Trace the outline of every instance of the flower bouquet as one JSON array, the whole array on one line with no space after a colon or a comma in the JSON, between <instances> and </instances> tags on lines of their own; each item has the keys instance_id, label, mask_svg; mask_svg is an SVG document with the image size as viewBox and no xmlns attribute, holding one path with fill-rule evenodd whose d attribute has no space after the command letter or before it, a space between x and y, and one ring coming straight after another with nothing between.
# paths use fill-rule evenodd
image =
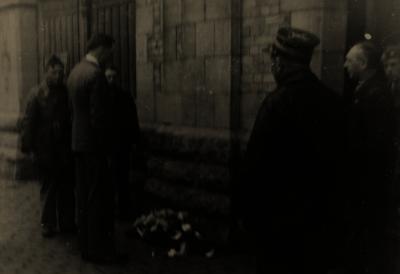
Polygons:
<instances>
[{"instance_id":1,"label":"flower bouquet","mask_svg":"<svg viewBox=\"0 0 400 274\"><path fill-rule=\"evenodd\" d=\"M171 209L162 209L160 210L155 210L145 215L140 216L134 223L133 225L136 232L139 237L152 245L166 249L166 255L171 258L185 255L189 253L193 253L202 254L208 257L212 257L214 254L214 250L195 226L192 218L190 218L188 213L183 211L174 211Z\"/></svg>"}]
</instances>

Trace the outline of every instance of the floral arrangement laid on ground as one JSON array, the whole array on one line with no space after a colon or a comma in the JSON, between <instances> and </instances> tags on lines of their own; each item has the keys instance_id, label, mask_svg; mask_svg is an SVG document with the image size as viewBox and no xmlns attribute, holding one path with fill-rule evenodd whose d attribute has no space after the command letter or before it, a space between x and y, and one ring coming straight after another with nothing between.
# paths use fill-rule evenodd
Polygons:
<instances>
[{"instance_id":1,"label":"floral arrangement laid on ground","mask_svg":"<svg viewBox=\"0 0 400 274\"><path fill-rule=\"evenodd\" d=\"M210 258L214 256L214 250L197 228L187 212L180 211L176 212L171 209L152 210L149 214L143 215L136 220L133 225L136 232L139 237L154 246L161 247L167 256L171 258L177 257L189 254L200 254Z\"/></svg>"}]
</instances>

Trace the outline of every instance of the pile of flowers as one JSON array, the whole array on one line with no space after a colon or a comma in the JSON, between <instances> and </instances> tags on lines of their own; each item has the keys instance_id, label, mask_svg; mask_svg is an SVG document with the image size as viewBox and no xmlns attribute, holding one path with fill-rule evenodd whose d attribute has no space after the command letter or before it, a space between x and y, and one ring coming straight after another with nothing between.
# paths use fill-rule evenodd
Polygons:
<instances>
[{"instance_id":1,"label":"pile of flowers","mask_svg":"<svg viewBox=\"0 0 400 274\"><path fill-rule=\"evenodd\" d=\"M177 257L189 254L202 254L209 258L213 257L214 253L214 250L199 231L187 212L180 211L176 212L171 209L152 210L150 213L140 216L134 223L135 230L139 237L151 244L162 248L167 256L171 258Z\"/></svg>"}]
</instances>

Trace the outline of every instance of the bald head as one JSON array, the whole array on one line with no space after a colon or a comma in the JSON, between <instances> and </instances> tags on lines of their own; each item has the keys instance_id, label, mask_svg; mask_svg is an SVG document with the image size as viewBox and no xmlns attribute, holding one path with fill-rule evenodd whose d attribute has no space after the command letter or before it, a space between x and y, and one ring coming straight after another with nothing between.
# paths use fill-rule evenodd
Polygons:
<instances>
[{"instance_id":1,"label":"bald head","mask_svg":"<svg viewBox=\"0 0 400 274\"><path fill-rule=\"evenodd\" d=\"M366 69L367 65L367 61L365 56L360 46L358 45L354 45L349 51L346 56L346 60L344 64L345 69L346 69L348 74L351 79L357 79L360 77L360 73Z\"/></svg>"},{"instance_id":2,"label":"bald head","mask_svg":"<svg viewBox=\"0 0 400 274\"><path fill-rule=\"evenodd\" d=\"M344 66L347 71L350 78L358 80L365 74L378 70L381 66L380 59L381 54L379 49L371 42L362 42L353 46L349 51L346 56L346 60Z\"/></svg>"}]
</instances>

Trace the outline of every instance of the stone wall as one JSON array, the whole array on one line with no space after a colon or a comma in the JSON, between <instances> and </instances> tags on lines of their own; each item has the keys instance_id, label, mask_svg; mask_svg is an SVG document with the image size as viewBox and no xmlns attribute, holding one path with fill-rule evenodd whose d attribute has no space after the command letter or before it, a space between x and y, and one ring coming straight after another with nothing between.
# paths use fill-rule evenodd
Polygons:
<instances>
[{"instance_id":1,"label":"stone wall","mask_svg":"<svg viewBox=\"0 0 400 274\"><path fill-rule=\"evenodd\" d=\"M232 72L232 38L231 34L232 20L232 0L143 0L136 2L137 16L136 26L137 92L137 102L139 117L143 130L148 141L151 155L149 163L151 177L145 185L146 192L159 200L162 205L187 209L212 215L228 216L230 211L229 186L230 126L230 115Z\"/></svg>"},{"instance_id":2,"label":"stone wall","mask_svg":"<svg viewBox=\"0 0 400 274\"><path fill-rule=\"evenodd\" d=\"M343 59L345 47L345 37L347 29L346 1L342 0L337 1L321 0L243 0L242 13L242 87L241 102L242 112L241 124L244 131L251 130L255 116L261 102L267 93L273 90L275 86L274 80L270 72L270 59L268 54L262 53L262 49L272 42L275 38L278 27L286 25L301 28L313 32L321 38L321 44L316 48L311 65L313 71L331 88L340 92L343 84Z\"/></svg>"},{"instance_id":3,"label":"stone wall","mask_svg":"<svg viewBox=\"0 0 400 274\"><path fill-rule=\"evenodd\" d=\"M18 136L16 130L17 122L20 114L23 110L26 96L30 89L37 84L38 79L37 52L37 43L36 0L3 0L0 4L0 56L1 60L0 65L0 165L0 176L7 178L14 178L16 175L16 161L22 158L18 151Z\"/></svg>"},{"instance_id":4,"label":"stone wall","mask_svg":"<svg viewBox=\"0 0 400 274\"><path fill-rule=\"evenodd\" d=\"M231 173L229 167L240 165L237 159L244 148L260 104L266 94L274 89L275 83L269 69L270 61L268 54L263 54L262 49L272 42L280 25L289 25L315 32L321 39L321 44L316 50L312 63L312 69L326 84L339 91L342 83L342 66L344 51L346 27L346 1L310 0L140 0L136 2L137 13L136 30L137 52L137 102L140 121L148 139L152 157L150 164L152 177L146 187L147 191L180 205L228 215L230 210ZM221 162L213 151L220 151L226 160ZM196 157L200 155L209 155L206 157ZM238 135L242 142L237 142Z\"/></svg>"},{"instance_id":5,"label":"stone wall","mask_svg":"<svg viewBox=\"0 0 400 274\"><path fill-rule=\"evenodd\" d=\"M230 0L167 0L163 1L137 1L137 62L138 66L137 85L137 95L140 117L143 122L207 128L229 128L229 118L231 51L231 9Z\"/></svg>"}]
</instances>

